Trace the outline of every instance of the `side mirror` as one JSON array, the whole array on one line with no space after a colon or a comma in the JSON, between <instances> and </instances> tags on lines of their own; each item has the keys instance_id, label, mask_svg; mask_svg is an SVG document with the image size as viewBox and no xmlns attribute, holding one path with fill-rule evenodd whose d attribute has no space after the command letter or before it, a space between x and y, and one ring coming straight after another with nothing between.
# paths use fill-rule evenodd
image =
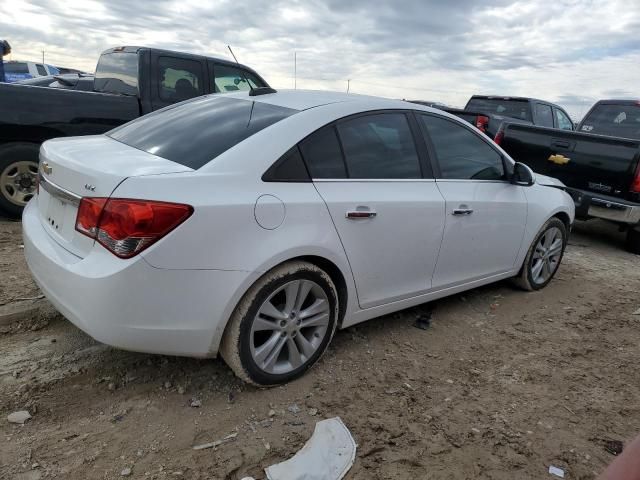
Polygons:
<instances>
[{"instance_id":1,"label":"side mirror","mask_svg":"<svg viewBox=\"0 0 640 480\"><path fill-rule=\"evenodd\" d=\"M532 186L535 182L534 172L526 165L517 161L514 166L513 173L510 180L511 184L523 186Z\"/></svg>"}]
</instances>

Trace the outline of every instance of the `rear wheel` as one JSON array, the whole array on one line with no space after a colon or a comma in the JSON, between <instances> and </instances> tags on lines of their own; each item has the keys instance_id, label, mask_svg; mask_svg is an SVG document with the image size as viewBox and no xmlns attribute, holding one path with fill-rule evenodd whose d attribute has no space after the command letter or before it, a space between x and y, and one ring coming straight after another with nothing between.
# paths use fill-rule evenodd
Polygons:
<instances>
[{"instance_id":1,"label":"rear wheel","mask_svg":"<svg viewBox=\"0 0 640 480\"><path fill-rule=\"evenodd\" d=\"M626 248L629 252L640 255L640 226L635 228L631 228L627 231L626 242Z\"/></svg>"},{"instance_id":2,"label":"rear wheel","mask_svg":"<svg viewBox=\"0 0 640 480\"><path fill-rule=\"evenodd\" d=\"M521 270L518 276L513 279L514 283L521 288L530 291L542 289L551 281L557 270L561 262L567 242L567 229L564 223L559 219L554 217L547 221L534 240L526 256Z\"/></svg>"},{"instance_id":3,"label":"rear wheel","mask_svg":"<svg viewBox=\"0 0 640 480\"><path fill-rule=\"evenodd\" d=\"M282 384L300 376L316 362L325 351L336 329L338 312L338 298L335 286L328 274L316 266L305 262L288 262L267 273L250 288L238 305L225 331L220 350L221 356L238 377L247 382L262 386Z\"/></svg>"},{"instance_id":4,"label":"rear wheel","mask_svg":"<svg viewBox=\"0 0 640 480\"><path fill-rule=\"evenodd\" d=\"M15 218L19 217L25 205L35 195L38 170L38 162L39 148L36 144L24 143L6 144L0 151L0 210L9 216Z\"/></svg>"}]
</instances>

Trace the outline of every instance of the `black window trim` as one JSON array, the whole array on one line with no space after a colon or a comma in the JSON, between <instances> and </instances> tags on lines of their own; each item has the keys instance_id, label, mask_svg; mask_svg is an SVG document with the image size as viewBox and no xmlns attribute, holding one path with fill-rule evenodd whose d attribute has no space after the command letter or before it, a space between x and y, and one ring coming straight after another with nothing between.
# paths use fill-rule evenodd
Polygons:
<instances>
[{"instance_id":1,"label":"black window trim","mask_svg":"<svg viewBox=\"0 0 640 480\"><path fill-rule=\"evenodd\" d=\"M313 181L307 165L298 144L297 144L288 150L264 172L261 178L262 181L268 183L312 183ZM275 175L278 169L284 162L288 160L289 156L296 151L297 150L299 155L302 160L302 164L307 173L307 178L303 180L304 179L281 178Z\"/></svg>"},{"instance_id":2,"label":"black window trim","mask_svg":"<svg viewBox=\"0 0 640 480\"><path fill-rule=\"evenodd\" d=\"M463 179L443 178L439 160L429 133L427 129L422 122L417 122L423 134L424 139L428 146L429 151L434 167L434 177L436 181L445 182L470 182L493 183L510 183L509 178L513 171L513 167L502 152L500 152L487 136L466 122L455 120L443 115L425 111L413 111L417 115L423 115L437 118L448 121L465 129L473 134L498 154L502 162L504 173L506 178L501 180L471 179Z\"/></svg>"},{"instance_id":3,"label":"black window trim","mask_svg":"<svg viewBox=\"0 0 640 480\"><path fill-rule=\"evenodd\" d=\"M339 118L321 126L297 142L295 146L297 149L308 138L325 128L334 130L341 153L342 161L345 168L346 178L314 178L300 149L301 156L309 174L312 182L343 182L347 181L354 182L395 182L418 181L435 181L435 170L424 138L420 133L420 127L414 115L415 110L407 109L378 109L360 112ZM399 114L403 114L407 121L417 154L420 171L420 178L411 179L393 178L377 178L373 179L361 178L349 178L349 172L345 157L344 149L338 128L339 124L359 117L384 114ZM262 177L263 181L268 172L287 157L291 150L290 148L287 152L272 164ZM304 183L299 181L289 180L292 183ZM277 180L281 182L286 182L286 180Z\"/></svg>"}]
</instances>

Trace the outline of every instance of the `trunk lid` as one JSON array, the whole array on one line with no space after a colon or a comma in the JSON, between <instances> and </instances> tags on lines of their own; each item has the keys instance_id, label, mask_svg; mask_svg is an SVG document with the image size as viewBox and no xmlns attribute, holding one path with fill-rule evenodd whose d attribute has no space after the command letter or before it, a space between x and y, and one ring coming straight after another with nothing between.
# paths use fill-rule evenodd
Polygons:
<instances>
[{"instance_id":1,"label":"trunk lid","mask_svg":"<svg viewBox=\"0 0 640 480\"><path fill-rule=\"evenodd\" d=\"M82 197L109 197L118 185L127 178L136 176L155 175L194 171L187 167L128 146L102 135L50 140L44 143L40 152L40 189L36 199L42 223L55 241L72 253L82 258L91 250L94 240L76 231L75 224L79 202Z\"/></svg>"}]
</instances>

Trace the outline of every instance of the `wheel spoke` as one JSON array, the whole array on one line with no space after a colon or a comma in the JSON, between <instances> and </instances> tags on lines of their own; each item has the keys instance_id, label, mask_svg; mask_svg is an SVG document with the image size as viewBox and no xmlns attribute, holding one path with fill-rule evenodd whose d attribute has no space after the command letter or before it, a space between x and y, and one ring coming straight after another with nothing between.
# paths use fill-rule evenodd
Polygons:
<instances>
[{"instance_id":1,"label":"wheel spoke","mask_svg":"<svg viewBox=\"0 0 640 480\"><path fill-rule=\"evenodd\" d=\"M257 316L252 326L252 330L255 332L260 331L280 331L279 325L275 322L266 319L259 316Z\"/></svg>"},{"instance_id":2,"label":"wheel spoke","mask_svg":"<svg viewBox=\"0 0 640 480\"><path fill-rule=\"evenodd\" d=\"M254 358L261 368L267 369L271 367L277 358L286 342L286 337L281 336L280 332L274 332L268 340L255 351Z\"/></svg>"},{"instance_id":3,"label":"wheel spoke","mask_svg":"<svg viewBox=\"0 0 640 480\"><path fill-rule=\"evenodd\" d=\"M310 358L312 356L316 349L310 341L301 333L294 338L301 352L305 356L305 360Z\"/></svg>"},{"instance_id":4,"label":"wheel spoke","mask_svg":"<svg viewBox=\"0 0 640 480\"><path fill-rule=\"evenodd\" d=\"M563 241L561 238L557 239L552 243L549 251L549 255L552 257L559 255L561 253L563 245Z\"/></svg>"},{"instance_id":5,"label":"wheel spoke","mask_svg":"<svg viewBox=\"0 0 640 480\"><path fill-rule=\"evenodd\" d=\"M288 358L289 362L294 369L299 367L304 363L303 359L296 343L294 339L289 337L287 338Z\"/></svg>"},{"instance_id":6,"label":"wheel spoke","mask_svg":"<svg viewBox=\"0 0 640 480\"><path fill-rule=\"evenodd\" d=\"M543 282L547 280L550 276L551 273L548 260L543 262L543 265L541 274L541 278Z\"/></svg>"},{"instance_id":7,"label":"wheel spoke","mask_svg":"<svg viewBox=\"0 0 640 480\"><path fill-rule=\"evenodd\" d=\"M315 316L321 313L328 312L329 308L327 300L317 298L314 303L304 310L300 311L298 317L302 320L310 317Z\"/></svg>"},{"instance_id":8,"label":"wheel spoke","mask_svg":"<svg viewBox=\"0 0 640 480\"><path fill-rule=\"evenodd\" d=\"M307 328L317 326L327 326L329 322L329 313L321 313L314 316L303 319L301 322L300 328Z\"/></svg>"},{"instance_id":9,"label":"wheel spoke","mask_svg":"<svg viewBox=\"0 0 640 480\"><path fill-rule=\"evenodd\" d=\"M297 298L295 303L294 310L299 312L300 311L312 288L313 284L308 281L302 281L298 293Z\"/></svg>"},{"instance_id":10,"label":"wheel spoke","mask_svg":"<svg viewBox=\"0 0 640 480\"><path fill-rule=\"evenodd\" d=\"M285 290L286 303L283 311L288 316L293 310L295 306L297 300L301 282L299 281L294 281L286 285Z\"/></svg>"},{"instance_id":11,"label":"wheel spoke","mask_svg":"<svg viewBox=\"0 0 640 480\"><path fill-rule=\"evenodd\" d=\"M270 301L266 301L260 309L259 314L269 317L282 320L287 318L287 315L283 312L277 309Z\"/></svg>"},{"instance_id":12,"label":"wheel spoke","mask_svg":"<svg viewBox=\"0 0 640 480\"><path fill-rule=\"evenodd\" d=\"M533 280L537 282L539 278L545 262L541 259L532 266L532 274Z\"/></svg>"}]
</instances>

